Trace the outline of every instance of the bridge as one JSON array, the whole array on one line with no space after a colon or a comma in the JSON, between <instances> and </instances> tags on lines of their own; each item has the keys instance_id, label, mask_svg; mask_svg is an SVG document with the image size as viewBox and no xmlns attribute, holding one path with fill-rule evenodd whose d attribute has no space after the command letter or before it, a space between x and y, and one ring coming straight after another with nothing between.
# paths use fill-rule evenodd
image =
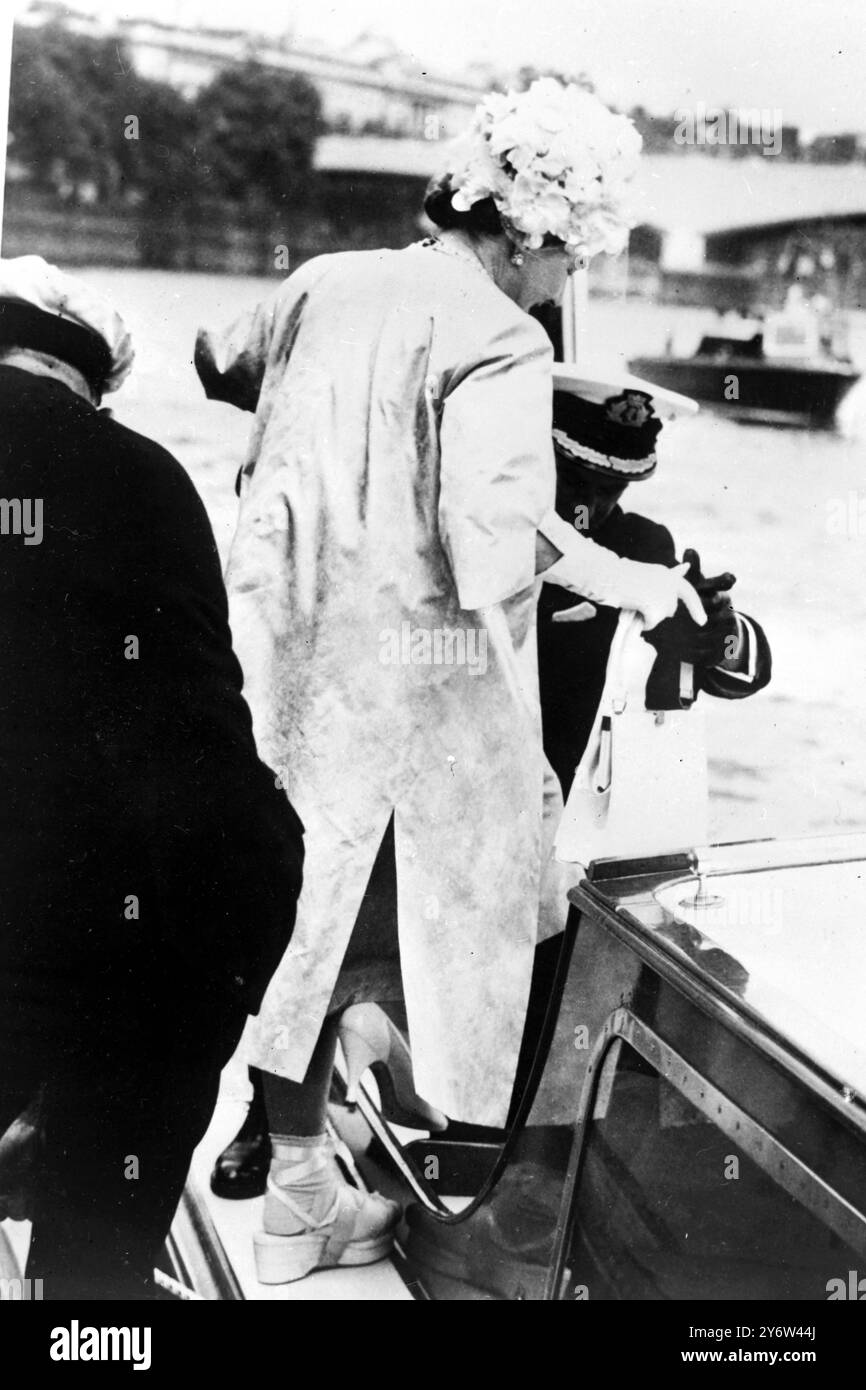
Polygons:
<instances>
[{"instance_id":1,"label":"bridge","mask_svg":"<svg viewBox=\"0 0 866 1390\"><path fill-rule=\"evenodd\" d=\"M866 164L818 164L782 160L756 152L747 157L713 156L693 153L644 155L639 164L633 198L637 223L632 247L666 268L697 271L707 262L746 263L761 247L798 231L826 236L838 231L854 233L866 263ZM368 179L425 181L443 164L447 149L438 141L328 135L319 140L314 163L326 175Z\"/></svg>"}]
</instances>

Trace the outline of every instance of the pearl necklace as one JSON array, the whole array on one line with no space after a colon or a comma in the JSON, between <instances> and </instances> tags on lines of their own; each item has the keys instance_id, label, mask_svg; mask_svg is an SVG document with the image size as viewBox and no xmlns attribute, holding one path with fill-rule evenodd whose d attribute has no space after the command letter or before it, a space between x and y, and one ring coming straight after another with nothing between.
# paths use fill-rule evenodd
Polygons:
<instances>
[{"instance_id":1,"label":"pearl necklace","mask_svg":"<svg viewBox=\"0 0 866 1390\"><path fill-rule=\"evenodd\" d=\"M476 253L458 244L447 244L440 237L433 235L416 244L420 249L429 249L461 260L472 266L489 280L492 278Z\"/></svg>"}]
</instances>

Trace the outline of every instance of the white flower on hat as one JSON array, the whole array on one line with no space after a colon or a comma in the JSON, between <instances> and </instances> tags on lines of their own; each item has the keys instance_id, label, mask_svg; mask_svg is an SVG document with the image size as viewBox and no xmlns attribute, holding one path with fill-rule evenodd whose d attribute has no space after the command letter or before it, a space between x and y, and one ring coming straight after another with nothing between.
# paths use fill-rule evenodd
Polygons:
<instances>
[{"instance_id":1,"label":"white flower on hat","mask_svg":"<svg viewBox=\"0 0 866 1390\"><path fill-rule=\"evenodd\" d=\"M21 257L0 259L0 299L26 303L48 314L66 319L99 335L108 346L111 356L111 369L102 389L108 392L118 389L130 372L134 357L131 337L121 317L102 296L83 281L60 270L37 255L26 255Z\"/></svg>"},{"instance_id":2,"label":"white flower on hat","mask_svg":"<svg viewBox=\"0 0 866 1390\"><path fill-rule=\"evenodd\" d=\"M483 198L492 197L511 236L527 249L539 248L550 235L589 257L601 251L618 252L624 247L632 220L628 203L628 188L643 141L630 119L612 112L592 94L572 84L564 85L552 77L533 81L527 92L490 93L479 105L468 129L452 146L448 167L453 207L466 212Z\"/></svg>"}]
</instances>

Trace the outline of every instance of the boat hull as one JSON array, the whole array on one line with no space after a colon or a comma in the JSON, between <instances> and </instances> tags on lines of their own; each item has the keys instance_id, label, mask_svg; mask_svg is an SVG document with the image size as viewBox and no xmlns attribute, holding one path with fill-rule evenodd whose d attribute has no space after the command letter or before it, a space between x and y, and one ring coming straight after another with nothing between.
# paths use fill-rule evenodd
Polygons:
<instances>
[{"instance_id":1,"label":"boat hull","mask_svg":"<svg viewBox=\"0 0 866 1390\"><path fill-rule=\"evenodd\" d=\"M844 364L813 365L775 362L733 357L720 360L660 356L635 358L628 364L631 371L661 386L691 396L710 408L742 420L814 428L832 428L839 405L861 376L857 369Z\"/></svg>"}]
</instances>

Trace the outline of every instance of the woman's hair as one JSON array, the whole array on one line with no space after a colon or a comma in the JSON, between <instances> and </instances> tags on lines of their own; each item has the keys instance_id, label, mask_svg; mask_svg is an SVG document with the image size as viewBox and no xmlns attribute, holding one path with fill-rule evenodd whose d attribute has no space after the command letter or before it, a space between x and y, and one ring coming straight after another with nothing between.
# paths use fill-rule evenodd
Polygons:
<instances>
[{"instance_id":1,"label":"woman's hair","mask_svg":"<svg viewBox=\"0 0 866 1390\"><path fill-rule=\"evenodd\" d=\"M429 219L442 230L460 229L475 237L506 233L499 211L493 198L489 196L474 203L468 211L454 209L451 200L454 191L449 180L449 175L431 181L425 194L424 211ZM545 234L542 245L547 248L562 249L564 242L550 234Z\"/></svg>"},{"instance_id":2,"label":"woman's hair","mask_svg":"<svg viewBox=\"0 0 866 1390\"><path fill-rule=\"evenodd\" d=\"M426 214L431 221L442 230L460 229L472 236L497 235L503 232L502 222L494 200L489 196L473 204L467 212L453 208L451 200L454 190L447 174L431 181L426 192L423 206Z\"/></svg>"}]
</instances>

